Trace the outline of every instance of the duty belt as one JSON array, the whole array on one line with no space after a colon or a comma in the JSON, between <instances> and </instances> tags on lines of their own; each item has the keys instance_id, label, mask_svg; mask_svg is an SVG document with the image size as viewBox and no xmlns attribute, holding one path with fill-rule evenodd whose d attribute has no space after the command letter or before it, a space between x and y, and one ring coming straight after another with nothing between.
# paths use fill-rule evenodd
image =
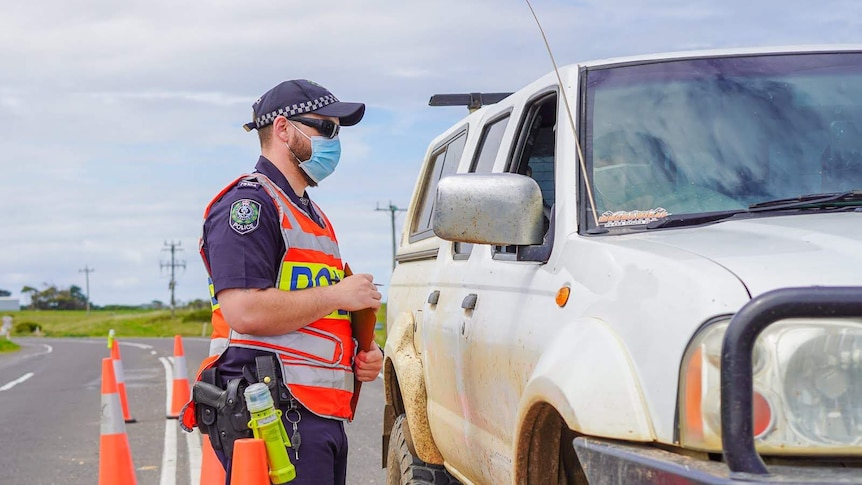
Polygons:
<instances>
[{"instance_id":1,"label":"duty belt","mask_svg":"<svg viewBox=\"0 0 862 485\"><path fill-rule=\"evenodd\" d=\"M195 403L197 425L201 433L209 435L213 449L222 451L229 460L232 456L234 440L252 437L252 431L248 426L250 418L243 393L250 383L261 382L267 385L272 395L276 407L290 396L276 373L275 359L271 356L261 356L256 358L254 371L248 365L243 368L243 377L230 379L223 390L220 386L220 380L218 369L213 367L204 371L201 375L201 380L194 384L192 397Z\"/></svg>"}]
</instances>

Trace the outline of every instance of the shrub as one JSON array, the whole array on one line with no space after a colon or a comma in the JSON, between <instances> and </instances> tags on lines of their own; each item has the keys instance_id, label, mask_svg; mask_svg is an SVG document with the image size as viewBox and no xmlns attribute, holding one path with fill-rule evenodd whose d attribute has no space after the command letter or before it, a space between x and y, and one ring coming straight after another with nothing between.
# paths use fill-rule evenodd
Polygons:
<instances>
[{"instance_id":1,"label":"shrub","mask_svg":"<svg viewBox=\"0 0 862 485\"><path fill-rule=\"evenodd\" d=\"M40 325L34 322L26 321L15 324L13 329L13 333L20 335L29 335L41 330Z\"/></svg>"},{"instance_id":2,"label":"shrub","mask_svg":"<svg viewBox=\"0 0 862 485\"><path fill-rule=\"evenodd\" d=\"M187 313L182 316L182 322L207 322L211 321L212 311L208 308L205 309L195 310Z\"/></svg>"}]
</instances>

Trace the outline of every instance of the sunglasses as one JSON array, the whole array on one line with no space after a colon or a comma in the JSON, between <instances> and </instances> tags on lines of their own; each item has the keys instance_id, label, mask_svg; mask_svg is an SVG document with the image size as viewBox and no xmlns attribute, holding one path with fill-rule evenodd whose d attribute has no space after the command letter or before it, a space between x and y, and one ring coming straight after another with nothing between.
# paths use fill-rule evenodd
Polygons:
<instances>
[{"instance_id":1,"label":"sunglasses","mask_svg":"<svg viewBox=\"0 0 862 485\"><path fill-rule=\"evenodd\" d=\"M303 117L293 117L288 120L299 122L298 123L315 128L322 136L331 139L337 136L340 129L339 125L329 120Z\"/></svg>"}]
</instances>

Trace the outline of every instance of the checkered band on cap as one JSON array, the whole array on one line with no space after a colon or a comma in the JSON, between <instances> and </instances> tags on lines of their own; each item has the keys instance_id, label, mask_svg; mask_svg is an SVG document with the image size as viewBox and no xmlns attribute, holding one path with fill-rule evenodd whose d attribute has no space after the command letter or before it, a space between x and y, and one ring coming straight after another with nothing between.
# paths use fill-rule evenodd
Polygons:
<instances>
[{"instance_id":1,"label":"checkered band on cap","mask_svg":"<svg viewBox=\"0 0 862 485\"><path fill-rule=\"evenodd\" d=\"M335 96L330 94L316 99L295 104L276 110L258 117L255 120L256 127L259 128L272 124L277 116L284 116L288 118L305 113L314 111L328 105L339 101Z\"/></svg>"}]
</instances>

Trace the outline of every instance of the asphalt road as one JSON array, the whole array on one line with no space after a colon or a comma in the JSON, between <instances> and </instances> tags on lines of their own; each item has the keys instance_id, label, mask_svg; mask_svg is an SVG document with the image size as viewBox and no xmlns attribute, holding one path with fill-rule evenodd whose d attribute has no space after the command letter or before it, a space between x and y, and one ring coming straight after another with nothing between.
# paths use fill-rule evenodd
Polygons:
<instances>
[{"instance_id":1,"label":"asphalt road","mask_svg":"<svg viewBox=\"0 0 862 485\"><path fill-rule=\"evenodd\" d=\"M111 356L104 339L17 338L22 351L0 355L0 485L71 485L96 483L98 478L101 404L101 359ZM130 415L136 421L125 425L138 483L142 485L195 485L199 483L199 435L188 435L180 430L175 420L166 419L168 407L166 380L172 373L173 339L123 339L119 337ZM348 484L385 484L385 471L380 467L383 390L382 380L373 382L364 384L356 419L346 427L350 443ZM193 377L201 360L207 354L208 338L183 338L188 376Z\"/></svg>"}]
</instances>

